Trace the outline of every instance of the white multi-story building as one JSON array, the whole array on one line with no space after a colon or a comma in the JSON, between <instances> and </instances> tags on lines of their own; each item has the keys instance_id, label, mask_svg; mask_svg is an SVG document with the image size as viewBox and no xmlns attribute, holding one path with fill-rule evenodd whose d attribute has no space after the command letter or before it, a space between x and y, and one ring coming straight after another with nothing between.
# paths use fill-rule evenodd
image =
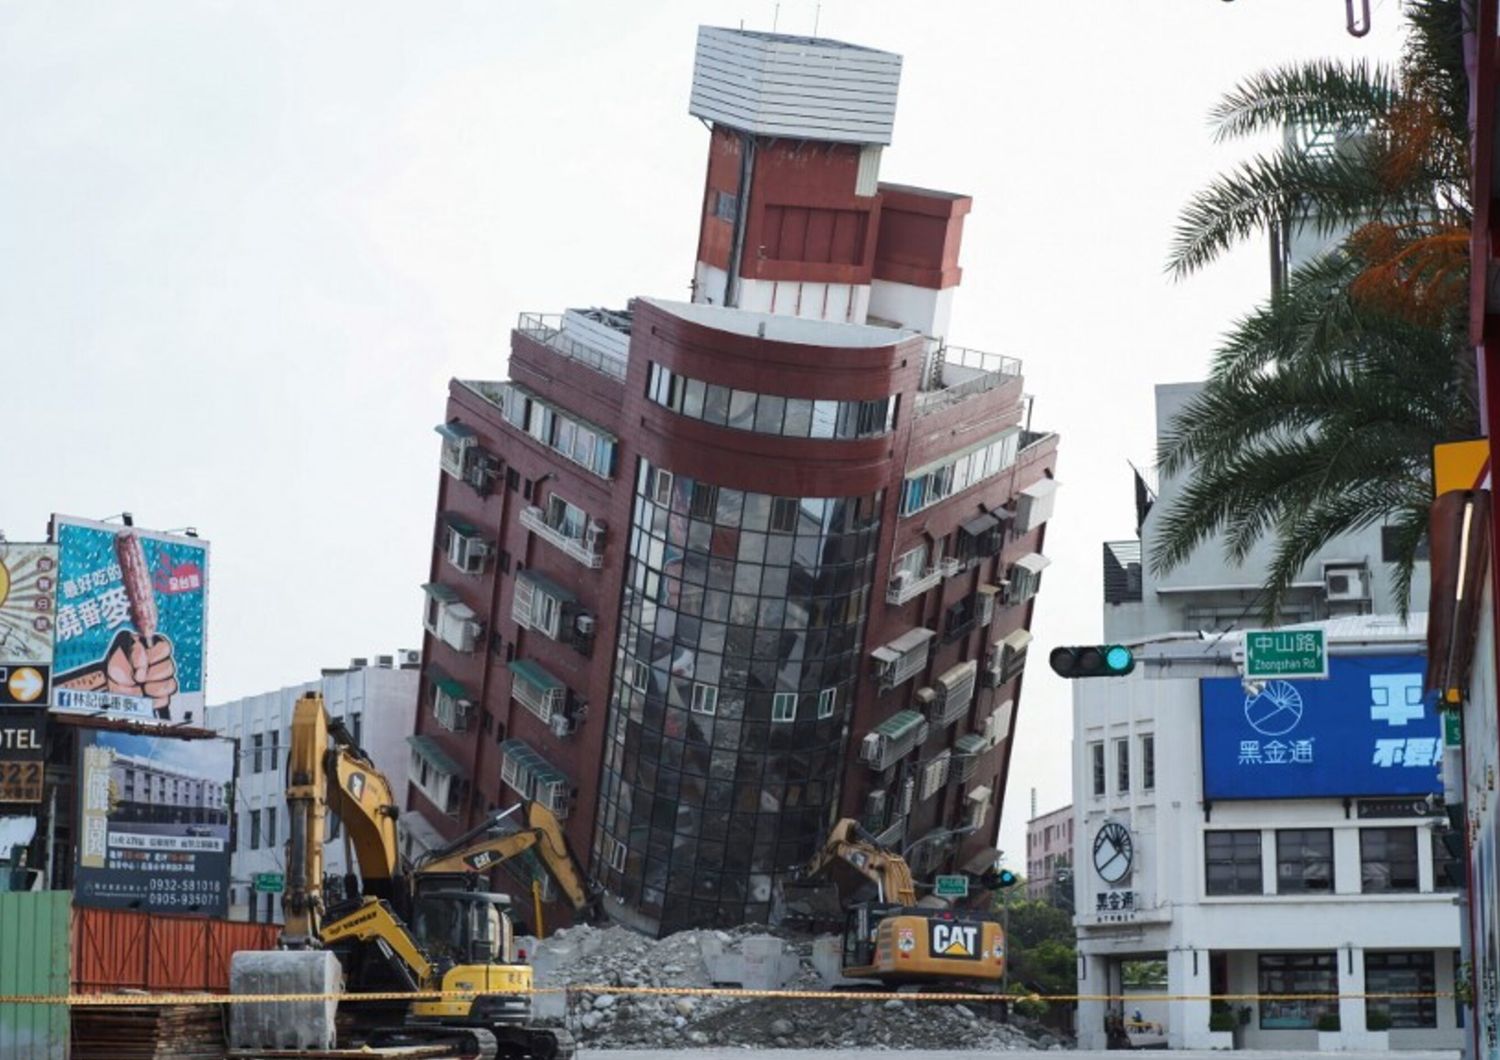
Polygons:
<instances>
[{"instance_id":1,"label":"white multi-story building","mask_svg":"<svg viewBox=\"0 0 1500 1060\"><path fill-rule=\"evenodd\" d=\"M287 821L283 772L290 741L290 724L295 703L305 692L320 691L330 716L341 721L390 782L399 799L406 793L410 750L407 743L416 708L420 658L414 650L353 660L348 670L325 670L320 679L206 708L209 728L238 741L239 780L236 792L237 841L231 864L230 917L263 922L281 922L280 895L254 890L256 876L284 874ZM344 845L335 822L325 849L325 871L332 876L347 872Z\"/></svg>"},{"instance_id":2,"label":"white multi-story building","mask_svg":"<svg viewBox=\"0 0 1500 1060\"><path fill-rule=\"evenodd\" d=\"M1129 677L1074 682L1074 872L1081 994L1126 999L1080 1002L1077 1021L1080 1048L1103 1048L1114 1016L1177 1048L1400 1049L1456 1047L1458 1011L1452 997L1362 998L1365 993L1433 995L1452 990L1460 943L1459 913L1440 831L1442 735L1434 707L1422 699L1425 615L1395 620L1380 526L1337 540L1306 566L1281 615L1281 623L1325 630L1330 656L1329 678L1245 685L1238 675L1246 631L1260 628L1264 547L1239 569L1224 564L1221 541L1210 541L1182 567L1163 578L1141 568L1162 509L1142 504L1138 541L1105 545L1104 642L1132 644L1138 662ZM1190 397L1191 387L1158 387L1159 427ZM1197 999L1159 1002L1131 999L1133 991ZM1420 569L1413 600L1426 600L1427 571ZM1164 482L1161 500L1169 503L1177 482ZM1222 995L1251 995L1255 1000L1209 1001Z\"/></svg>"}]
</instances>

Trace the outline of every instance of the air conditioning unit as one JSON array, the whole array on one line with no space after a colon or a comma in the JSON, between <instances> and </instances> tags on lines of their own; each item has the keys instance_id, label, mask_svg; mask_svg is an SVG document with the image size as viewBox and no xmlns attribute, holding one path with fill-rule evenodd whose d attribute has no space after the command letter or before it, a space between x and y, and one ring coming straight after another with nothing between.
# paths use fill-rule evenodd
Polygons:
<instances>
[{"instance_id":1,"label":"air conditioning unit","mask_svg":"<svg viewBox=\"0 0 1500 1060\"><path fill-rule=\"evenodd\" d=\"M593 615L587 614L578 614L574 621L575 629L580 636L589 637L593 636L596 626L596 621Z\"/></svg>"},{"instance_id":2,"label":"air conditioning unit","mask_svg":"<svg viewBox=\"0 0 1500 1060\"><path fill-rule=\"evenodd\" d=\"M396 653L396 665L401 668L406 668L419 666L421 662L421 654L419 650L411 649L398 649Z\"/></svg>"},{"instance_id":3,"label":"air conditioning unit","mask_svg":"<svg viewBox=\"0 0 1500 1060\"><path fill-rule=\"evenodd\" d=\"M1324 583L1326 599L1330 602L1355 602L1366 601L1371 598L1371 581L1370 572L1367 567L1351 565L1347 566L1327 566L1324 570Z\"/></svg>"},{"instance_id":4,"label":"air conditioning unit","mask_svg":"<svg viewBox=\"0 0 1500 1060\"><path fill-rule=\"evenodd\" d=\"M588 550L596 553L602 549L608 532L607 523L602 520L595 520L589 524L585 531L585 544Z\"/></svg>"},{"instance_id":5,"label":"air conditioning unit","mask_svg":"<svg viewBox=\"0 0 1500 1060\"><path fill-rule=\"evenodd\" d=\"M910 813L916 786L915 778L908 777L904 782L898 807L896 812L903 816Z\"/></svg>"},{"instance_id":6,"label":"air conditioning unit","mask_svg":"<svg viewBox=\"0 0 1500 1060\"><path fill-rule=\"evenodd\" d=\"M899 589L905 589L914 578L914 573L909 569L904 568L895 572L891 578L891 585Z\"/></svg>"},{"instance_id":7,"label":"air conditioning unit","mask_svg":"<svg viewBox=\"0 0 1500 1060\"><path fill-rule=\"evenodd\" d=\"M860 748L860 760L869 764L877 764L881 761L884 741L879 733L868 733L862 740Z\"/></svg>"},{"instance_id":8,"label":"air conditioning unit","mask_svg":"<svg viewBox=\"0 0 1500 1060\"><path fill-rule=\"evenodd\" d=\"M944 557L941 562L941 569L944 577L949 577L957 575L964 567L963 561L955 557Z\"/></svg>"},{"instance_id":9,"label":"air conditioning unit","mask_svg":"<svg viewBox=\"0 0 1500 1060\"><path fill-rule=\"evenodd\" d=\"M549 724L553 734L558 737L566 737L575 731L575 723L573 718L561 712L553 712Z\"/></svg>"},{"instance_id":10,"label":"air conditioning unit","mask_svg":"<svg viewBox=\"0 0 1500 1060\"><path fill-rule=\"evenodd\" d=\"M495 479L500 475L503 465L499 458L489 454L482 453L471 461L465 475L465 479L469 485L482 494L488 493L492 487Z\"/></svg>"},{"instance_id":11,"label":"air conditioning unit","mask_svg":"<svg viewBox=\"0 0 1500 1060\"><path fill-rule=\"evenodd\" d=\"M883 818L885 811L887 799L887 794L884 789L871 791L867 794L864 804L864 816L868 818Z\"/></svg>"},{"instance_id":12,"label":"air conditioning unit","mask_svg":"<svg viewBox=\"0 0 1500 1060\"><path fill-rule=\"evenodd\" d=\"M478 621L466 621L461 624L459 632L459 650L465 652L471 652L475 651L484 628Z\"/></svg>"}]
</instances>

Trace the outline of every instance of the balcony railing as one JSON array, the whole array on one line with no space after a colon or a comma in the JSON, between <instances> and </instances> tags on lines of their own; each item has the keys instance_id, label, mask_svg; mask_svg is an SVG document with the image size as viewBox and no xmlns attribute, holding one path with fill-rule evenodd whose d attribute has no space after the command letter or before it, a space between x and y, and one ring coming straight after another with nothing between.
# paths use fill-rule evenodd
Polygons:
<instances>
[{"instance_id":1,"label":"balcony railing","mask_svg":"<svg viewBox=\"0 0 1500 1060\"><path fill-rule=\"evenodd\" d=\"M515 330L558 354L614 379L624 381L626 374L626 362L605 352L581 342L567 334L561 327L562 318L557 315L522 313Z\"/></svg>"},{"instance_id":2,"label":"balcony railing","mask_svg":"<svg viewBox=\"0 0 1500 1060\"><path fill-rule=\"evenodd\" d=\"M530 505L521 512L520 521L522 525L537 534L581 564L591 569L602 569L604 558L602 552L590 548L586 541L568 536L559 529L548 524L545 514L541 508Z\"/></svg>"},{"instance_id":3,"label":"balcony railing","mask_svg":"<svg viewBox=\"0 0 1500 1060\"><path fill-rule=\"evenodd\" d=\"M897 576L892 578L888 586L887 595L888 603L894 605L904 604L939 584L943 579L945 570L941 567L932 567L918 577L911 577L909 571L898 571ZM901 578L900 574L907 574L906 578Z\"/></svg>"},{"instance_id":4,"label":"balcony railing","mask_svg":"<svg viewBox=\"0 0 1500 1060\"><path fill-rule=\"evenodd\" d=\"M918 417L938 411L970 397L993 389L1021 375L1022 365L1020 359L958 346L944 345L932 355L922 392L916 396L915 409ZM959 373L951 372L953 368L968 369Z\"/></svg>"}]
</instances>

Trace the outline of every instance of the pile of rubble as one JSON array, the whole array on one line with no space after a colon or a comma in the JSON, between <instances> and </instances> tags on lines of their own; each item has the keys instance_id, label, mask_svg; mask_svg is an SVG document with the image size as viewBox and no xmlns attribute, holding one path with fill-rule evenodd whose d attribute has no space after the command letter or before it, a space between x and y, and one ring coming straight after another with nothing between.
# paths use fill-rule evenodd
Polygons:
<instances>
[{"instance_id":1,"label":"pile of rubble","mask_svg":"<svg viewBox=\"0 0 1500 1060\"><path fill-rule=\"evenodd\" d=\"M690 1048L712 1046L789 1047L856 1047L874 1050L940 1046L958 1049L1022 1050L1062 1048L1064 1043L1037 1025L999 1022L995 1013L943 1002L862 999L857 993L836 1001L792 998L748 999L729 997L599 992L539 995L536 999L536 1016L566 1021L583 1044L596 1048ZM538 987L580 986L653 988L730 986L791 991L826 990L838 983L838 940L779 937L758 926L727 931L686 931L655 941L618 926L599 929L584 926L561 930L545 941L527 946Z\"/></svg>"}]
</instances>

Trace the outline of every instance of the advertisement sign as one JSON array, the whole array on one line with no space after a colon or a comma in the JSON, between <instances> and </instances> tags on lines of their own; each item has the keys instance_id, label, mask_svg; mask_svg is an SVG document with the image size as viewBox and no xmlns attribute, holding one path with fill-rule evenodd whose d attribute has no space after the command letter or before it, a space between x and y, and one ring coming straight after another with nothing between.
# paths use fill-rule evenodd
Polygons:
<instances>
[{"instance_id":1,"label":"advertisement sign","mask_svg":"<svg viewBox=\"0 0 1500 1060\"><path fill-rule=\"evenodd\" d=\"M225 739L189 740L86 729L79 734L80 786L76 900L82 905L226 916L230 862L230 801L234 769L233 744Z\"/></svg>"},{"instance_id":2,"label":"advertisement sign","mask_svg":"<svg viewBox=\"0 0 1500 1060\"><path fill-rule=\"evenodd\" d=\"M45 748L44 737L45 711L33 709L0 709L0 803L40 803L43 799L43 783Z\"/></svg>"},{"instance_id":3,"label":"advertisement sign","mask_svg":"<svg viewBox=\"0 0 1500 1060\"><path fill-rule=\"evenodd\" d=\"M50 682L59 563L56 545L6 542L0 539L0 705L45 705Z\"/></svg>"},{"instance_id":4,"label":"advertisement sign","mask_svg":"<svg viewBox=\"0 0 1500 1060\"><path fill-rule=\"evenodd\" d=\"M1201 680L1203 795L1209 799L1244 799L1441 794L1442 729L1435 705L1422 701L1425 664L1421 655L1332 657L1327 680L1271 680L1247 687L1237 678L1209 678Z\"/></svg>"},{"instance_id":5,"label":"advertisement sign","mask_svg":"<svg viewBox=\"0 0 1500 1060\"><path fill-rule=\"evenodd\" d=\"M203 719L206 634L208 544L200 539L54 516L54 531L60 551L52 705L57 710L121 714L173 723Z\"/></svg>"}]
</instances>

